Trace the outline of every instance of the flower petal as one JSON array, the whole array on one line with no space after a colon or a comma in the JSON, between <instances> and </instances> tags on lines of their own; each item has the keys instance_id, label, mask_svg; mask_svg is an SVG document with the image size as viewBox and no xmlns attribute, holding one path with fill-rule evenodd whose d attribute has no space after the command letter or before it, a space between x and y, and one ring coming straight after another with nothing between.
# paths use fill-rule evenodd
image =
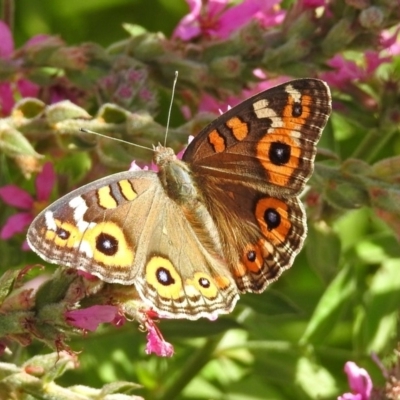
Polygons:
<instances>
[{"instance_id":1,"label":"flower petal","mask_svg":"<svg viewBox=\"0 0 400 400\"><path fill-rule=\"evenodd\" d=\"M161 334L153 323L151 323L146 326L148 330L147 339L148 341L146 347L146 353L149 354L154 353L159 356L164 357L170 357L174 354L174 349L172 345L164 340Z\"/></svg>"},{"instance_id":2,"label":"flower petal","mask_svg":"<svg viewBox=\"0 0 400 400\"><path fill-rule=\"evenodd\" d=\"M353 393L346 393L343 395L338 397L338 400L369 400L371 395L372 389L373 388L372 381L368 373L365 369L358 367L353 361L348 361L345 365L344 369L348 377L349 385Z\"/></svg>"},{"instance_id":3,"label":"flower petal","mask_svg":"<svg viewBox=\"0 0 400 400\"><path fill-rule=\"evenodd\" d=\"M50 195L55 183L56 175L52 163L48 162L45 163L41 172L37 175L36 180L36 187L37 199L40 201L46 201L49 199Z\"/></svg>"},{"instance_id":4,"label":"flower petal","mask_svg":"<svg viewBox=\"0 0 400 400\"><path fill-rule=\"evenodd\" d=\"M9 58L12 54L14 47L13 39L12 36L11 31L9 27L5 22L0 20L0 57L4 59Z\"/></svg>"},{"instance_id":5,"label":"flower petal","mask_svg":"<svg viewBox=\"0 0 400 400\"><path fill-rule=\"evenodd\" d=\"M263 10L265 6L266 0L246 0L241 3L226 10L220 18L217 26L216 27L215 32L219 38L224 39L226 38L234 31L253 20L254 15ZM277 3L274 0L273 3Z\"/></svg>"},{"instance_id":6,"label":"flower petal","mask_svg":"<svg viewBox=\"0 0 400 400\"><path fill-rule=\"evenodd\" d=\"M200 19L200 13L202 4L201 0L186 0L189 6L190 10L189 14L186 15L178 24L173 33L173 37L177 37L185 41L187 41L193 38L198 35L201 31L198 22L199 17Z\"/></svg>"},{"instance_id":7,"label":"flower petal","mask_svg":"<svg viewBox=\"0 0 400 400\"><path fill-rule=\"evenodd\" d=\"M365 400L369 399L371 394L372 388L373 387L371 379L368 373L365 369L358 367L354 362L348 361L345 365L344 369L348 377L350 387L353 392L358 393L362 395L362 399Z\"/></svg>"},{"instance_id":8,"label":"flower petal","mask_svg":"<svg viewBox=\"0 0 400 400\"><path fill-rule=\"evenodd\" d=\"M32 197L29 193L15 185L7 185L0 188L0 197L2 201L11 206L26 210L30 210L33 206L34 201Z\"/></svg>"},{"instance_id":9,"label":"flower petal","mask_svg":"<svg viewBox=\"0 0 400 400\"><path fill-rule=\"evenodd\" d=\"M29 47L30 46L34 46L38 44L40 44L47 41L47 40L51 40L53 38L49 35L43 34L38 34L29 39L25 44L25 46Z\"/></svg>"},{"instance_id":10,"label":"flower petal","mask_svg":"<svg viewBox=\"0 0 400 400\"><path fill-rule=\"evenodd\" d=\"M26 239L22 244L21 247L22 250L25 251L30 251L31 249Z\"/></svg>"},{"instance_id":11,"label":"flower petal","mask_svg":"<svg viewBox=\"0 0 400 400\"><path fill-rule=\"evenodd\" d=\"M95 331L100 323L108 323L113 322L118 315L118 307L113 306L109 305L97 305L83 309L68 311L65 314L66 320L72 325L79 328L91 331Z\"/></svg>"},{"instance_id":12,"label":"flower petal","mask_svg":"<svg viewBox=\"0 0 400 400\"><path fill-rule=\"evenodd\" d=\"M39 86L32 82L28 80L24 79L21 79L17 81L17 85L20 93L23 97L37 97L37 96L39 92Z\"/></svg>"},{"instance_id":13,"label":"flower petal","mask_svg":"<svg viewBox=\"0 0 400 400\"><path fill-rule=\"evenodd\" d=\"M15 102L14 101L14 97L10 83L6 82L4 83L0 83L0 115L2 116L6 116L10 114Z\"/></svg>"},{"instance_id":14,"label":"flower petal","mask_svg":"<svg viewBox=\"0 0 400 400\"><path fill-rule=\"evenodd\" d=\"M2 228L0 232L0 238L6 240L18 233L22 233L25 229L33 220L33 215L30 213L18 213L14 215L10 216Z\"/></svg>"}]
</instances>

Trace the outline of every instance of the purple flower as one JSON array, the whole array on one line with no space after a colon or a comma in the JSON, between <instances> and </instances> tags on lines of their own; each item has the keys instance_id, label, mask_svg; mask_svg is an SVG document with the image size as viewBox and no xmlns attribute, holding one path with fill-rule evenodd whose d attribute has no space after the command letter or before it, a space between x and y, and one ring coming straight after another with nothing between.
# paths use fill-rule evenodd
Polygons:
<instances>
[{"instance_id":1,"label":"purple flower","mask_svg":"<svg viewBox=\"0 0 400 400\"><path fill-rule=\"evenodd\" d=\"M338 397L338 400L369 400L371 395L372 389L373 387L371 379L368 373L365 369L358 367L353 361L348 361L345 365L344 370L347 374L350 388L352 391L352 393L346 393Z\"/></svg>"},{"instance_id":2,"label":"purple flower","mask_svg":"<svg viewBox=\"0 0 400 400\"><path fill-rule=\"evenodd\" d=\"M187 0L190 11L179 23L172 36L188 41L201 35L216 38L225 39L233 32L239 29L251 21L256 20L260 22L263 26L272 26L281 23L285 13L279 9L278 4L281 0L244 0L241 4L229 7L229 0L210 0L204 3L200 0Z\"/></svg>"},{"instance_id":3,"label":"purple flower","mask_svg":"<svg viewBox=\"0 0 400 400\"><path fill-rule=\"evenodd\" d=\"M36 199L24 190L15 185L7 185L0 188L0 198L3 202L20 210L21 211L9 217L5 224L0 231L0 238L4 240L8 239L16 234L24 232L26 228L33 220L36 215L48 204L51 192L55 183L56 177L52 164L48 162L44 165L42 171L36 176ZM25 241L22 247L25 251L30 249Z\"/></svg>"},{"instance_id":4,"label":"purple flower","mask_svg":"<svg viewBox=\"0 0 400 400\"><path fill-rule=\"evenodd\" d=\"M113 323L117 326L121 326L125 322L121 318L118 307L109 305L96 305L83 309L73 310L65 312L65 317L68 323L78 328L90 331L95 331L100 323Z\"/></svg>"},{"instance_id":5,"label":"purple flower","mask_svg":"<svg viewBox=\"0 0 400 400\"><path fill-rule=\"evenodd\" d=\"M39 86L28 80L18 77L17 76L13 82L0 82L0 115L4 116L9 115L15 102L15 94L21 97L35 97L39 91ZM14 45L11 32L7 24L0 20L0 59L10 60L14 50Z\"/></svg>"}]
</instances>

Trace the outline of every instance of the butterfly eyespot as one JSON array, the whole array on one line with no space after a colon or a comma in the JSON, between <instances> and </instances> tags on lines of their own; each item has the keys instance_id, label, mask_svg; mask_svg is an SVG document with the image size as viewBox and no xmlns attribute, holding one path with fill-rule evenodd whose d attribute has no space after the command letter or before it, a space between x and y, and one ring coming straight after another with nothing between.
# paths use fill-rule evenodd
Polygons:
<instances>
[{"instance_id":1,"label":"butterfly eyespot","mask_svg":"<svg viewBox=\"0 0 400 400\"><path fill-rule=\"evenodd\" d=\"M163 285L167 286L171 285L175 283L175 281L172 276L170 272L170 271L163 267L159 267L156 272L157 281Z\"/></svg>"},{"instance_id":2,"label":"butterfly eyespot","mask_svg":"<svg viewBox=\"0 0 400 400\"><path fill-rule=\"evenodd\" d=\"M60 227L58 227L56 231L56 235L61 239L65 240L69 239L69 238L71 234L70 232Z\"/></svg>"},{"instance_id":3,"label":"butterfly eyespot","mask_svg":"<svg viewBox=\"0 0 400 400\"><path fill-rule=\"evenodd\" d=\"M207 274L199 272L194 274L194 279L192 280L189 279L186 283L190 286L192 286L205 297L211 299L215 298L218 294L218 288L216 284Z\"/></svg>"},{"instance_id":4,"label":"butterfly eyespot","mask_svg":"<svg viewBox=\"0 0 400 400\"><path fill-rule=\"evenodd\" d=\"M290 159L291 155L291 146L285 143L277 142L273 142L270 146L268 155L271 162L275 165L283 165L288 163Z\"/></svg>"},{"instance_id":5,"label":"butterfly eyespot","mask_svg":"<svg viewBox=\"0 0 400 400\"><path fill-rule=\"evenodd\" d=\"M246 257L247 255L247 260L251 262L254 262L256 259L256 252L252 250L250 250L249 252L248 250Z\"/></svg>"},{"instance_id":6,"label":"butterfly eyespot","mask_svg":"<svg viewBox=\"0 0 400 400\"><path fill-rule=\"evenodd\" d=\"M203 277L198 280L198 281L200 285L204 288L209 288L211 284L209 280Z\"/></svg>"},{"instance_id":7,"label":"butterfly eyespot","mask_svg":"<svg viewBox=\"0 0 400 400\"><path fill-rule=\"evenodd\" d=\"M108 256L112 256L116 254L118 251L119 244L118 240L114 237L108 234L104 233L100 233L96 238L96 249L100 252Z\"/></svg>"},{"instance_id":8,"label":"butterfly eyespot","mask_svg":"<svg viewBox=\"0 0 400 400\"><path fill-rule=\"evenodd\" d=\"M290 220L288 205L282 200L271 197L266 197L259 200L256 206L255 216L257 220L261 230L265 237L275 245L279 245L285 241L289 233L292 226Z\"/></svg>"},{"instance_id":9,"label":"butterfly eyespot","mask_svg":"<svg viewBox=\"0 0 400 400\"><path fill-rule=\"evenodd\" d=\"M247 269L251 271L252 272L260 272L258 271L262 268L263 262L263 256L261 252L261 247L258 245L248 245L246 250L245 252L246 256L244 257L243 261Z\"/></svg>"},{"instance_id":10,"label":"butterfly eyespot","mask_svg":"<svg viewBox=\"0 0 400 400\"><path fill-rule=\"evenodd\" d=\"M183 297L182 290L182 280L180 276L169 259L161 256L153 256L148 261L145 268L146 274L146 282L154 288L158 295L168 300L173 299L176 301L182 301Z\"/></svg>"},{"instance_id":11,"label":"butterfly eyespot","mask_svg":"<svg viewBox=\"0 0 400 400\"><path fill-rule=\"evenodd\" d=\"M301 116L303 111L302 106L302 105L298 103L294 103L292 109L292 116L295 117L299 117Z\"/></svg>"},{"instance_id":12,"label":"butterfly eyespot","mask_svg":"<svg viewBox=\"0 0 400 400\"><path fill-rule=\"evenodd\" d=\"M270 230L277 228L280 225L281 221L281 217L279 213L275 209L271 208L268 208L264 213L264 220L267 225L269 231Z\"/></svg>"}]
</instances>

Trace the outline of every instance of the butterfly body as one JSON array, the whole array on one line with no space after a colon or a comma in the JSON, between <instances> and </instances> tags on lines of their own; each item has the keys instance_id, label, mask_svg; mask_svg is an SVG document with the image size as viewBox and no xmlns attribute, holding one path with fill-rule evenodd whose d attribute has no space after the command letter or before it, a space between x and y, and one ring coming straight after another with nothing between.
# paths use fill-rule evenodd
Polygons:
<instances>
[{"instance_id":1,"label":"butterfly body","mask_svg":"<svg viewBox=\"0 0 400 400\"><path fill-rule=\"evenodd\" d=\"M306 233L305 212L298 196L312 172L317 143L330 112L330 96L328 87L321 80L305 79L287 83L261 93L233 108L206 127L189 145L180 161L170 148L156 146L154 159L160 171L122 172L91 183L68 194L39 214L28 231L28 243L41 257L50 262L87 271L110 283L134 284L143 301L164 317L196 319L200 317L213 318L219 314L231 312L241 292L260 292L290 266L302 246Z\"/></svg>"}]
</instances>

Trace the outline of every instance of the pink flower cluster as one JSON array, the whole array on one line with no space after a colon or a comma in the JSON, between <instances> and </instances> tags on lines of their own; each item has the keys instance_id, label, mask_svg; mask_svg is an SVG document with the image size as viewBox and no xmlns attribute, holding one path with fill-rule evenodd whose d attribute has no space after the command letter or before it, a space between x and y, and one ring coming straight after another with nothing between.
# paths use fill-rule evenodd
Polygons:
<instances>
[{"instance_id":1,"label":"pink flower cluster","mask_svg":"<svg viewBox=\"0 0 400 400\"><path fill-rule=\"evenodd\" d=\"M236 30L254 20L258 21L263 26L272 26L281 23L285 14L279 7L280 0L246 0L234 6L229 6L230 1L226 0L210 0L206 2L199 0L187 0L190 11L179 23L172 36L187 41L200 36L203 36L214 39L225 39Z\"/></svg>"}]
</instances>

